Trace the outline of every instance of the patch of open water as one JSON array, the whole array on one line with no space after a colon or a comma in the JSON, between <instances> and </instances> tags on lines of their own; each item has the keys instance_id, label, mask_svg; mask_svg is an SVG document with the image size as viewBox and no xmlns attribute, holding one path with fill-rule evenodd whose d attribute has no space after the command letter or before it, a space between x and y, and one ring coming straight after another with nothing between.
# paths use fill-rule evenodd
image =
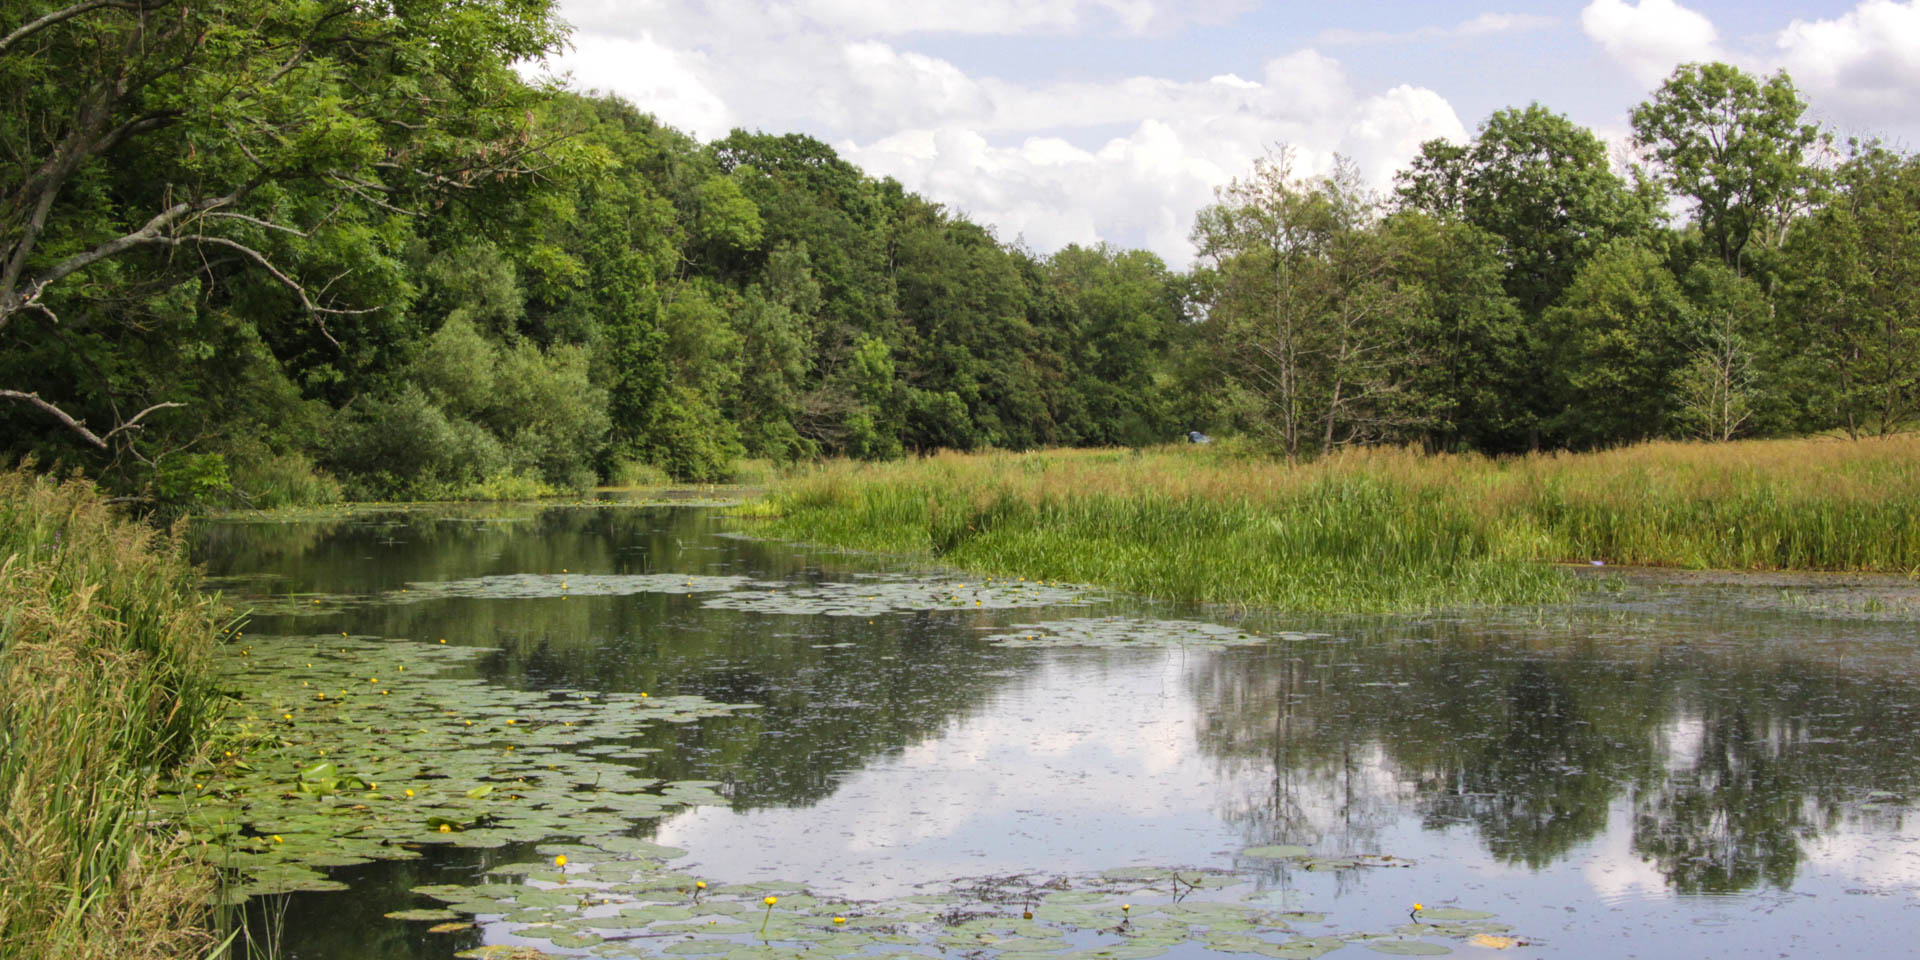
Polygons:
<instances>
[{"instance_id":1,"label":"patch of open water","mask_svg":"<svg viewBox=\"0 0 1920 960\"><path fill-rule=\"evenodd\" d=\"M1111 936L1112 906L1057 906L1061 943L1115 960L1158 953L1286 956L1311 933L1362 938L1319 944L1348 957L1407 943L1474 953L1466 925L1450 936L1403 932L1411 903L1491 911L1528 952L1620 957L1891 955L1920 940L1920 850L1909 801L1920 788L1920 628L1876 605L1869 617L1836 606L1772 602L1740 585L1626 586L1552 609L1339 621L1142 604L1096 591L877 570L867 561L738 538L716 512L696 508L532 507L366 514L287 524L210 523L196 533L199 558L240 607L256 607L244 645L348 633L358 642L468 647L477 654L443 670L447 683L478 681L490 717L541 716L515 696L548 696L603 739L548 726L532 746L573 773L611 762L636 783L711 783L727 804L674 807L648 795L630 836L687 851L647 876L709 879L729 912L759 922L757 883L803 885L821 904L857 902L895 941L812 935L806 901L785 890L772 940L827 956L959 952L1021 959L1046 930L984 932L906 917L961 878L1003 878L996 889L1044 899L1049 881L1141 904ZM328 869L347 890L254 899L255 917L283 909L284 955L297 958L442 957L489 944L613 956L724 953L697 940L614 940L585 913L532 919L538 908L514 899L457 934L384 914L440 904L410 891L425 884L481 884L492 867L536 864L572 848L571 891L611 878L613 852L542 845L540 835L575 836L552 818L620 816L564 797L516 822L510 799L448 801L486 845L416 844L418 857ZM1277 916L1197 920L1148 878L1088 880L1119 868L1182 868L1221 879L1206 897L1325 915L1280 937ZM611 726L603 713L644 693L692 711L668 724ZM1310 856L1264 860L1242 852L1274 843L1304 847ZM267 802L236 789L229 806L240 818ZM533 936L553 921L583 946ZM412 768L380 776L429 788ZM405 813L379 828L404 842Z\"/></svg>"}]
</instances>

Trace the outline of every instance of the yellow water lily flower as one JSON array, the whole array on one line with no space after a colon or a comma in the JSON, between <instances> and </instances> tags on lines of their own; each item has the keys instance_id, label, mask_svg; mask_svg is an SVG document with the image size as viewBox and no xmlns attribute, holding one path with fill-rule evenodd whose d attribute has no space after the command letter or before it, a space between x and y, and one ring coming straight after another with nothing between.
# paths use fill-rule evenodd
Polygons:
<instances>
[{"instance_id":1,"label":"yellow water lily flower","mask_svg":"<svg viewBox=\"0 0 1920 960\"><path fill-rule=\"evenodd\" d=\"M278 835L272 835L272 841L277 844L283 843L282 837Z\"/></svg>"},{"instance_id":2,"label":"yellow water lily flower","mask_svg":"<svg viewBox=\"0 0 1920 960\"><path fill-rule=\"evenodd\" d=\"M563 854L561 855L557 855L554 860L556 867L565 867L569 859Z\"/></svg>"},{"instance_id":3,"label":"yellow water lily flower","mask_svg":"<svg viewBox=\"0 0 1920 960\"><path fill-rule=\"evenodd\" d=\"M763 902L766 906L771 907L775 905L778 901L777 897L770 895L763 898Z\"/></svg>"},{"instance_id":4,"label":"yellow water lily flower","mask_svg":"<svg viewBox=\"0 0 1920 960\"><path fill-rule=\"evenodd\" d=\"M843 924L846 922L846 918L841 916L837 916L833 918L833 923L838 924Z\"/></svg>"}]
</instances>

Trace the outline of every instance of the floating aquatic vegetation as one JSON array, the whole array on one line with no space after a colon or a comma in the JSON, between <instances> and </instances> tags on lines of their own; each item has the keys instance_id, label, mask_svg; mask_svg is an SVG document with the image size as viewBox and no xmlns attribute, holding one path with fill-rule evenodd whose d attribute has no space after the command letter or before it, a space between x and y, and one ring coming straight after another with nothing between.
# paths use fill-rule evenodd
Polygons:
<instances>
[{"instance_id":1,"label":"floating aquatic vegetation","mask_svg":"<svg viewBox=\"0 0 1920 960\"><path fill-rule=\"evenodd\" d=\"M1107 601L1083 586L996 579L964 581L893 576L868 576L851 581L800 586L761 584L705 600L703 607L773 614L859 616L938 610L987 610L1087 606Z\"/></svg>"},{"instance_id":2,"label":"floating aquatic vegetation","mask_svg":"<svg viewBox=\"0 0 1920 960\"><path fill-rule=\"evenodd\" d=\"M1011 632L994 634L986 638L989 642L1012 647L1053 647L1064 646L1097 647L1143 646L1152 647L1199 645L1204 646L1243 646L1306 639L1313 635L1293 632L1261 634L1201 621L1144 619L1120 617L1070 619L1031 624L1014 625Z\"/></svg>"},{"instance_id":3,"label":"floating aquatic vegetation","mask_svg":"<svg viewBox=\"0 0 1920 960\"><path fill-rule=\"evenodd\" d=\"M252 639L245 656L230 658L229 682L243 693L225 721L222 735L234 745L210 767L192 770L165 790L161 814L209 849L209 859L240 876L228 899L288 891L342 889L323 869L381 860L416 858L430 844L488 848L561 836L595 837L594 857L618 854L660 862L680 853L627 835L639 821L692 805L726 803L716 781L659 782L603 756L582 755L575 747L611 746L630 753L628 742L656 723L685 723L751 708L690 696L588 695L573 691L514 691L443 673L480 652L462 647L332 636Z\"/></svg>"},{"instance_id":4,"label":"floating aquatic vegetation","mask_svg":"<svg viewBox=\"0 0 1920 960\"><path fill-rule=\"evenodd\" d=\"M533 599L590 596L625 596L652 593L683 595L735 591L756 587L779 587L785 584L759 581L745 576L687 574L579 574L565 572L509 574L441 581L409 582L404 588L369 594L309 593L286 594L267 597L236 597L232 604L258 614L287 615L333 614L344 608L411 603L451 598L494 599Z\"/></svg>"},{"instance_id":5,"label":"floating aquatic vegetation","mask_svg":"<svg viewBox=\"0 0 1920 960\"><path fill-rule=\"evenodd\" d=\"M703 601L703 607L771 614L860 616L947 609L987 610L1086 606L1107 601L1082 586L1011 580L962 581L893 575L867 575L852 581L798 584L731 575L524 573L440 581L413 582L401 589L369 594L303 593L233 600L234 605L258 614L293 615L330 614L349 607L410 603L450 598L523 599L651 594L721 594Z\"/></svg>"},{"instance_id":6,"label":"floating aquatic vegetation","mask_svg":"<svg viewBox=\"0 0 1920 960\"><path fill-rule=\"evenodd\" d=\"M754 586L778 586L743 576L688 574L586 574L548 573L499 575L457 580L409 583L404 594L390 593L382 595L385 602L411 602L452 597L498 599L549 598L568 596L623 596L650 593L688 594L735 591Z\"/></svg>"},{"instance_id":7,"label":"floating aquatic vegetation","mask_svg":"<svg viewBox=\"0 0 1920 960\"><path fill-rule=\"evenodd\" d=\"M1124 868L1081 877L1002 877L954 882L946 892L879 901L820 900L792 883L739 884L716 889L704 901L694 879L681 876L664 885L656 863L644 860L601 860L590 878L552 872L545 863L512 864L489 871L492 877L522 877L512 884L491 878L475 885L418 886L413 893L440 902L488 927L489 936L523 942L521 946L470 950L459 957L564 956L587 950L599 957L709 956L735 960L770 960L805 955L816 958L924 957L935 952L1008 960L1146 960L1185 946L1285 960L1310 960L1354 943L1390 955L1449 954L1452 943L1523 943L1489 932L1497 923L1470 932L1441 923L1414 924L1391 931L1338 931L1321 914L1276 910L1246 900L1206 900L1193 891L1216 890L1230 896L1257 886L1250 877L1226 871ZM1450 908L1433 911L1455 921L1492 915ZM422 909L420 920L437 919L442 911Z\"/></svg>"}]
</instances>

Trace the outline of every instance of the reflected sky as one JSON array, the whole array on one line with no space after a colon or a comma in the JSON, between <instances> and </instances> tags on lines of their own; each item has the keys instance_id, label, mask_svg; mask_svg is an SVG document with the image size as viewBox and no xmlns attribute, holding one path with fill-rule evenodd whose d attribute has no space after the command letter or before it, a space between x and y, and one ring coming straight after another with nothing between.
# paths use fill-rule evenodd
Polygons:
<instances>
[{"instance_id":1,"label":"reflected sky","mask_svg":"<svg viewBox=\"0 0 1920 960\"><path fill-rule=\"evenodd\" d=\"M508 686L689 693L762 707L751 714L659 732L639 772L664 779L717 779L736 805L687 811L660 822L655 839L691 851L680 865L723 882L784 879L850 898L892 897L956 877L1087 872L1132 865L1231 867L1247 845L1296 842L1324 854L1387 853L1417 866L1320 873L1275 864L1264 881L1353 928L1401 923L1412 901L1494 910L1524 934L1577 956L1886 955L1920 940L1920 849L1909 802L1920 788L1920 683L1911 674L1920 632L1900 619L1848 618L1738 587L1606 591L1562 609L1337 622L1114 602L1112 615L1230 620L1241 629L1319 633L1253 648L998 648L980 639L1013 623L1088 616L1088 609L912 612L857 619L709 609L698 596L457 598L259 615L252 633L343 631L486 648L479 675ZM485 515L421 512L293 524L212 524L198 532L200 558L237 596L283 601L313 592L372 596L411 584L515 573L731 573L799 585L851 576L875 563L736 538L727 521L703 509L486 508ZM385 897L429 879L418 865L354 867L356 892L296 897L306 930L292 957L370 956L379 920L342 932L324 926L332 901ZM446 956L446 947L386 931L379 955Z\"/></svg>"}]
</instances>

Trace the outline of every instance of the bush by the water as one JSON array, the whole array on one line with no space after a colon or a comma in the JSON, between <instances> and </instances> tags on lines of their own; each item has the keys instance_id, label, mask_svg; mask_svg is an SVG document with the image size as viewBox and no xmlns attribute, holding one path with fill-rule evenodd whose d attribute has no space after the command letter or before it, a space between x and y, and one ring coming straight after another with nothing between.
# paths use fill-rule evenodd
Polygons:
<instances>
[{"instance_id":1,"label":"bush by the water","mask_svg":"<svg viewBox=\"0 0 1920 960\"><path fill-rule=\"evenodd\" d=\"M976 571L1102 584L1153 597L1269 604L1304 610L1378 611L1559 599L1572 588L1547 562L1602 562L1707 568L1910 572L1920 568L1920 437L1857 441L1818 439L1709 444L1653 443L1604 452L1495 459L1381 448L1358 450L1297 465L1271 462L1234 443L1140 451L1052 451L1026 454L942 455L897 464L829 464L776 485L767 504L778 534L832 545L930 555Z\"/></svg>"},{"instance_id":2,"label":"bush by the water","mask_svg":"<svg viewBox=\"0 0 1920 960\"><path fill-rule=\"evenodd\" d=\"M209 945L202 925L213 880L182 857L181 840L149 819L149 801L159 774L192 757L215 706L208 658L215 625L177 540L119 517L91 485L0 471L0 686L7 694L0 698L0 958L155 958L203 955Z\"/></svg>"}]
</instances>

